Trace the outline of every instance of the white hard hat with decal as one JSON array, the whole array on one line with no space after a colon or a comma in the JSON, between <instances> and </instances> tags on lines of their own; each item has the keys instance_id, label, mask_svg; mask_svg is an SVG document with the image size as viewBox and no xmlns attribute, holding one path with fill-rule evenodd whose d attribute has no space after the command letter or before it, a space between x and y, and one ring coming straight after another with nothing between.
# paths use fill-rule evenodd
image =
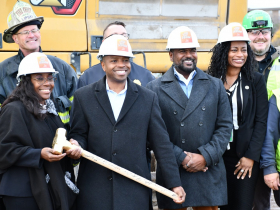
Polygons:
<instances>
[{"instance_id":1,"label":"white hard hat with decal","mask_svg":"<svg viewBox=\"0 0 280 210\"><path fill-rule=\"evenodd\" d=\"M243 26L239 23L235 22L233 22L224 27L220 32L217 43L220 43L230 41L250 41L249 37L248 36L247 32Z\"/></svg>"},{"instance_id":2,"label":"white hard hat with decal","mask_svg":"<svg viewBox=\"0 0 280 210\"><path fill-rule=\"evenodd\" d=\"M121 35L112 35L104 40L101 45L99 51L98 56L97 54L97 59L102 60L102 57L108 55L113 55L129 57L134 58L131 47L128 40L123 36Z\"/></svg>"},{"instance_id":3,"label":"white hard hat with decal","mask_svg":"<svg viewBox=\"0 0 280 210\"><path fill-rule=\"evenodd\" d=\"M3 40L8 43L14 43L14 39L13 41L12 36L14 34L14 30L18 27L29 22L34 21L40 21L38 22L40 25L44 22L44 18L42 16L38 17L36 15L29 4L21 1L17 1L13 8L13 9L9 14L7 18L7 23L9 28L4 31L4 33Z\"/></svg>"},{"instance_id":4,"label":"white hard hat with decal","mask_svg":"<svg viewBox=\"0 0 280 210\"><path fill-rule=\"evenodd\" d=\"M172 31L169 36L166 48L167 50L174 49L193 48L200 47L197 37L193 30L185 26L180 26Z\"/></svg>"},{"instance_id":5,"label":"white hard hat with decal","mask_svg":"<svg viewBox=\"0 0 280 210\"><path fill-rule=\"evenodd\" d=\"M20 76L29 74L40 73L52 73L57 74L58 72L54 69L52 64L48 58L44 53L38 52L34 52L24 57L19 65L17 77L18 81L20 78Z\"/></svg>"}]
</instances>

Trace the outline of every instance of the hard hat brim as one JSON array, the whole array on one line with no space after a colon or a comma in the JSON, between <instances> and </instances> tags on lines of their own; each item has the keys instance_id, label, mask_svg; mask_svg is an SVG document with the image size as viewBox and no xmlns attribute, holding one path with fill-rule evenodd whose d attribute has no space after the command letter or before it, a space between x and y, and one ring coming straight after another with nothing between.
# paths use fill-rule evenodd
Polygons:
<instances>
[{"instance_id":1,"label":"hard hat brim","mask_svg":"<svg viewBox=\"0 0 280 210\"><path fill-rule=\"evenodd\" d=\"M14 43L14 41L12 37L13 35L13 30L17 28L19 26L32 21L38 20L41 24L42 25L44 21L44 17L42 16L39 17L25 21L13 26L8 29L7 28L4 32L3 39L6 43Z\"/></svg>"}]
</instances>

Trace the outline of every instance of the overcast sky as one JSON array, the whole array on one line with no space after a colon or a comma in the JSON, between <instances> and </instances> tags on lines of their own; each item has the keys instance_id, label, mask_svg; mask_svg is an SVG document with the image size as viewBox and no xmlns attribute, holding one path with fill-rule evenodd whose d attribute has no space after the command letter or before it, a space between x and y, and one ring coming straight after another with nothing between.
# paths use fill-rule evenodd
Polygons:
<instances>
[{"instance_id":1,"label":"overcast sky","mask_svg":"<svg viewBox=\"0 0 280 210\"><path fill-rule=\"evenodd\" d=\"M252 9L255 8L276 8L274 7L280 8L280 0L248 0L248 8Z\"/></svg>"}]
</instances>

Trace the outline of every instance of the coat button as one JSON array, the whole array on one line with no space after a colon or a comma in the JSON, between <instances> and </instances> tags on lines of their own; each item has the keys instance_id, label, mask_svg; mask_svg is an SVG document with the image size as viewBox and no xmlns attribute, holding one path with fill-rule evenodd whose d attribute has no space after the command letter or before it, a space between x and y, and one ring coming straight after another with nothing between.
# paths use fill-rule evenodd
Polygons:
<instances>
[{"instance_id":1,"label":"coat button","mask_svg":"<svg viewBox=\"0 0 280 210\"><path fill-rule=\"evenodd\" d=\"M112 178L113 177L108 177L108 181L109 179L111 182Z\"/></svg>"},{"instance_id":2,"label":"coat button","mask_svg":"<svg viewBox=\"0 0 280 210\"><path fill-rule=\"evenodd\" d=\"M205 107L204 105L202 108L202 109L204 112L206 108Z\"/></svg>"},{"instance_id":3,"label":"coat button","mask_svg":"<svg viewBox=\"0 0 280 210\"><path fill-rule=\"evenodd\" d=\"M117 155L116 151L114 154L113 152L113 156L116 156Z\"/></svg>"},{"instance_id":4,"label":"coat button","mask_svg":"<svg viewBox=\"0 0 280 210\"><path fill-rule=\"evenodd\" d=\"M117 132L117 129L115 127L114 132Z\"/></svg>"},{"instance_id":5,"label":"coat button","mask_svg":"<svg viewBox=\"0 0 280 210\"><path fill-rule=\"evenodd\" d=\"M177 113L177 111L174 111L174 115L178 114Z\"/></svg>"},{"instance_id":6,"label":"coat button","mask_svg":"<svg viewBox=\"0 0 280 210\"><path fill-rule=\"evenodd\" d=\"M217 164L218 163L213 164L216 166Z\"/></svg>"},{"instance_id":7,"label":"coat button","mask_svg":"<svg viewBox=\"0 0 280 210\"><path fill-rule=\"evenodd\" d=\"M185 126L184 125L184 122L181 122L181 127Z\"/></svg>"},{"instance_id":8,"label":"coat button","mask_svg":"<svg viewBox=\"0 0 280 210\"><path fill-rule=\"evenodd\" d=\"M182 143L185 143L185 139L182 139Z\"/></svg>"},{"instance_id":9,"label":"coat button","mask_svg":"<svg viewBox=\"0 0 280 210\"><path fill-rule=\"evenodd\" d=\"M204 124L201 122L199 122L199 126L202 126Z\"/></svg>"}]
</instances>

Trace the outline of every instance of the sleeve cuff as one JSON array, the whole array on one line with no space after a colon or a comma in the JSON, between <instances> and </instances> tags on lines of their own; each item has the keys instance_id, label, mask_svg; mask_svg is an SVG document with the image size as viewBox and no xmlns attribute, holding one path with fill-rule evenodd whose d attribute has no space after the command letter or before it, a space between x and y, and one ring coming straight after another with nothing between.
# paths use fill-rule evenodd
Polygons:
<instances>
[{"instance_id":1,"label":"sleeve cuff","mask_svg":"<svg viewBox=\"0 0 280 210\"><path fill-rule=\"evenodd\" d=\"M210 166L212 163L210 155L208 154L206 150L205 151L203 147L204 146L198 148L198 149L201 154L204 158L206 162L206 166ZM214 163L214 165L217 165L217 163Z\"/></svg>"},{"instance_id":2,"label":"sleeve cuff","mask_svg":"<svg viewBox=\"0 0 280 210\"><path fill-rule=\"evenodd\" d=\"M177 160L178 167L179 166L180 166L184 160L187 155L183 152L182 152Z\"/></svg>"},{"instance_id":3,"label":"sleeve cuff","mask_svg":"<svg viewBox=\"0 0 280 210\"><path fill-rule=\"evenodd\" d=\"M263 174L264 176L270 174L274 173L278 173L275 167L276 166L269 166L263 169Z\"/></svg>"}]
</instances>

